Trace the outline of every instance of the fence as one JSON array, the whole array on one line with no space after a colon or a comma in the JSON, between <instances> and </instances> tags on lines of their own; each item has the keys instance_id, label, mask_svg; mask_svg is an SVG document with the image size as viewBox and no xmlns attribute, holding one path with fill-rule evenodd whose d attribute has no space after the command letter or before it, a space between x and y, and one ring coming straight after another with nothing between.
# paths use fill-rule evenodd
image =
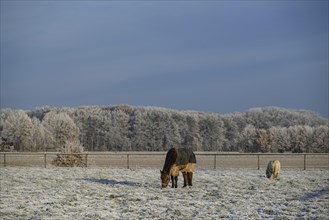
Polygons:
<instances>
[{"instance_id":1,"label":"fence","mask_svg":"<svg viewBox=\"0 0 329 220\"><path fill-rule=\"evenodd\" d=\"M245 153L231 153L209 152L196 152L197 164L198 168L211 168L215 169L224 168L249 168L258 169L265 168L269 160L277 159L280 160L282 168L317 169L329 169L329 154L316 154L304 153L298 154L286 153L282 154L262 153L251 154ZM165 160L166 152L92 152L81 153L87 167L111 167L134 168L148 167L161 169ZM0 152L0 167L13 166L23 166L52 167L52 162L58 154L54 152L33 153Z\"/></svg>"}]
</instances>

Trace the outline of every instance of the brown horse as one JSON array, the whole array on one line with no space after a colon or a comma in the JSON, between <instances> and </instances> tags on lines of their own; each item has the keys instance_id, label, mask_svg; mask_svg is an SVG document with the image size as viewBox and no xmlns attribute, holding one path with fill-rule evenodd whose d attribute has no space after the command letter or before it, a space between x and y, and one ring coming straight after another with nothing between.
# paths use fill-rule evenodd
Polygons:
<instances>
[{"instance_id":1,"label":"brown horse","mask_svg":"<svg viewBox=\"0 0 329 220\"><path fill-rule=\"evenodd\" d=\"M184 187L188 186L192 186L193 172L195 168L196 163L196 159L195 155L191 149L187 148L171 148L167 153L162 172L160 169L162 185L162 188L166 188L171 178L172 184L172 188L177 188L177 184L179 172L180 171L182 172L184 180Z\"/></svg>"}]
</instances>

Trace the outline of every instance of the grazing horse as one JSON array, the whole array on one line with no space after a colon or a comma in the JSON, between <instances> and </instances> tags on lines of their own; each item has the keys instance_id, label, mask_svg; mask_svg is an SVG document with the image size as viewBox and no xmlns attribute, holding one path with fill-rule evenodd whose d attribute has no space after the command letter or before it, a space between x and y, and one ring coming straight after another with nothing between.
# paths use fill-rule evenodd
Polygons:
<instances>
[{"instance_id":1,"label":"grazing horse","mask_svg":"<svg viewBox=\"0 0 329 220\"><path fill-rule=\"evenodd\" d=\"M267 178L273 179L277 179L279 175L281 167L280 162L277 160L272 160L274 161L269 161L266 171L266 174Z\"/></svg>"},{"instance_id":2,"label":"grazing horse","mask_svg":"<svg viewBox=\"0 0 329 220\"><path fill-rule=\"evenodd\" d=\"M187 148L171 148L167 153L162 172L160 169L162 184L162 188L166 188L171 178L172 184L172 188L177 188L177 183L179 172L180 171L182 172L184 180L184 187L188 186L192 186L193 172L195 168L196 163L196 159L195 155L191 149Z\"/></svg>"}]
</instances>

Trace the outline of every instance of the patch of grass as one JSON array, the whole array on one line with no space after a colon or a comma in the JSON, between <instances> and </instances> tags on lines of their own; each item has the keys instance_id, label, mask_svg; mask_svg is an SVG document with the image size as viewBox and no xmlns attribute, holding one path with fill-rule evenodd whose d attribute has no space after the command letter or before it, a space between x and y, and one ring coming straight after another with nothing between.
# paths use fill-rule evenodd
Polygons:
<instances>
[{"instance_id":1,"label":"patch of grass","mask_svg":"<svg viewBox=\"0 0 329 220\"><path fill-rule=\"evenodd\" d=\"M175 211L174 209L174 215L179 216L183 215L182 214L180 210L176 209Z\"/></svg>"},{"instance_id":2,"label":"patch of grass","mask_svg":"<svg viewBox=\"0 0 329 220\"><path fill-rule=\"evenodd\" d=\"M91 214L87 214L84 218L85 219L92 220L105 219L103 218L99 215L100 214L95 213Z\"/></svg>"},{"instance_id":3,"label":"patch of grass","mask_svg":"<svg viewBox=\"0 0 329 220\"><path fill-rule=\"evenodd\" d=\"M285 216L277 216L272 220L290 220L293 218L289 218Z\"/></svg>"},{"instance_id":4,"label":"patch of grass","mask_svg":"<svg viewBox=\"0 0 329 220\"><path fill-rule=\"evenodd\" d=\"M275 213L275 211L271 209L264 209L263 213L264 212L266 214L270 215L274 215Z\"/></svg>"},{"instance_id":5,"label":"patch of grass","mask_svg":"<svg viewBox=\"0 0 329 220\"><path fill-rule=\"evenodd\" d=\"M111 194L110 193L109 198L113 199L121 197L123 197L123 195L117 195Z\"/></svg>"},{"instance_id":6,"label":"patch of grass","mask_svg":"<svg viewBox=\"0 0 329 220\"><path fill-rule=\"evenodd\" d=\"M17 214L14 212L4 212L0 211L0 217L13 216Z\"/></svg>"},{"instance_id":7,"label":"patch of grass","mask_svg":"<svg viewBox=\"0 0 329 220\"><path fill-rule=\"evenodd\" d=\"M135 212L131 209L129 208L125 208L121 211L124 213Z\"/></svg>"},{"instance_id":8,"label":"patch of grass","mask_svg":"<svg viewBox=\"0 0 329 220\"><path fill-rule=\"evenodd\" d=\"M161 198L157 196L154 197L153 197L149 200L159 200Z\"/></svg>"}]
</instances>

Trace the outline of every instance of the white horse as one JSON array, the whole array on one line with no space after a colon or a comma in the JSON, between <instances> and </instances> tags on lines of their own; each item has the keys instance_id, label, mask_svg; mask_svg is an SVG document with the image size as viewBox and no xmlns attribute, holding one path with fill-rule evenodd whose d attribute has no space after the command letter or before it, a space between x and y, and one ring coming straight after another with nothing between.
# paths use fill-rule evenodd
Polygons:
<instances>
[{"instance_id":1,"label":"white horse","mask_svg":"<svg viewBox=\"0 0 329 220\"><path fill-rule=\"evenodd\" d=\"M278 179L279 174L280 172L281 166L279 161L277 160L272 160L274 161L269 161L268 166L267 164L266 174L267 178L274 179Z\"/></svg>"}]
</instances>

